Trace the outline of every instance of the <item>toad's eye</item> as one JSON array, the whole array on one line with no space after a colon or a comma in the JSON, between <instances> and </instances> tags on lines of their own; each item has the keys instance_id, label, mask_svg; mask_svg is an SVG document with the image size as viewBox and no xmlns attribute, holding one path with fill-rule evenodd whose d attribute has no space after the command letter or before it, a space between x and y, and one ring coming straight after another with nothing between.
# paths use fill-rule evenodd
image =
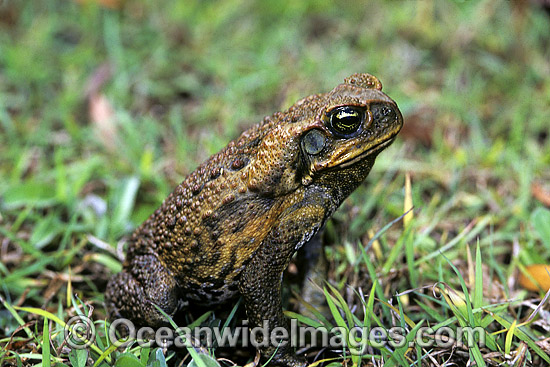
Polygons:
<instances>
[{"instance_id":1,"label":"toad's eye","mask_svg":"<svg viewBox=\"0 0 550 367\"><path fill-rule=\"evenodd\" d=\"M343 106L334 109L328 113L330 128L337 136L346 137L354 133L359 130L365 117L365 114L363 110L355 107Z\"/></svg>"}]
</instances>

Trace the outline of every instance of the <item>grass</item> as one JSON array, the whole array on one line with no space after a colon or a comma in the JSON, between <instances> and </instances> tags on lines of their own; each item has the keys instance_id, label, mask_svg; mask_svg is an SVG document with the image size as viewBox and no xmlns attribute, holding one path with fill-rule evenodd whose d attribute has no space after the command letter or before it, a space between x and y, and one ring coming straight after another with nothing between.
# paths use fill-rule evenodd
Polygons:
<instances>
[{"instance_id":1,"label":"grass","mask_svg":"<svg viewBox=\"0 0 550 367\"><path fill-rule=\"evenodd\" d=\"M125 239L191 170L251 124L307 95L328 90L354 72L369 72L382 79L384 90L397 101L405 117L405 127L395 144L381 155L369 177L332 218L324 233L330 270L318 286L325 296L327 312L306 304L307 314L296 307L300 295L288 293L290 314L306 325L343 328L404 326L406 344L387 349L370 343L360 355L351 353L354 340L347 338L348 347L330 350L306 349L309 362L329 365L379 365L441 365L445 363L487 365L550 365L549 308L544 291L528 291L519 285L520 273L528 277L530 264L550 264L550 244L548 198L550 174L550 33L550 17L538 6L493 0L474 2L371 2L349 1L340 6L320 1L291 2L112 1L113 9L93 2L53 1L0 2L0 297L0 363L10 365L181 365L212 366L232 359L241 364L254 360L253 352L203 348L153 349L131 344L118 350L105 338L103 291L110 275L120 270L120 257ZM431 327L430 338L439 338L438 329L481 325L487 345L468 348L457 343L443 347L422 347L414 338L420 327ZM98 336L87 349L69 349L62 335L65 324L74 315L92 315ZM198 321L212 325L236 325L239 311L223 320L210 313ZM396 221L413 202L414 213ZM296 283L288 286L299 294Z\"/></svg>"}]
</instances>

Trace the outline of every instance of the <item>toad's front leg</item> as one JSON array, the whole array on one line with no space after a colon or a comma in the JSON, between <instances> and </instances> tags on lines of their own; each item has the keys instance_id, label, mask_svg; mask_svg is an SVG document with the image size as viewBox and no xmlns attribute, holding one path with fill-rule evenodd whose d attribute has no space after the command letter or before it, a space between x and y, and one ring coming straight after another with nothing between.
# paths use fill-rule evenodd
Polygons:
<instances>
[{"instance_id":1,"label":"toad's front leg","mask_svg":"<svg viewBox=\"0 0 550 367\"><path fill-rule=\"evenodd\" d=\"M319 229L324 221L326 210L321 206L314 205L308 206L301 204L301 208L291 208L289 215L283 218L278 226L273 228L242 273L239 287L243 296L248 317L252 326L263 326L267 321L269 341L257 340L262 357L265 361L271 359L270 365L289 366L308 366L304 358L296 356L291 346L290 333L288 325L288 320L284 317L282 309L281 292L282 275L297 248L308 241ZM285 328L288 336L281 344L273 343L271 335L277 336L281 335L280 331L272 334L275 328Z\"/></svg>"},{"instance_id":2,"label":"toad's front leg","mask_svg":"<svg viewBox=\"0 0 550 367\"><path fill-rule=\"evenodd\" d=\"M180 297L176 281L172 275L160 262L154 254L134 254L121 272L112 277L107 286L105 301L111 322L118 318L128 318L141 326L159 326L167 322L166 318L155 308L154 303L169 315L173 316L183 303Z\"/></svg>"}]
</instances>

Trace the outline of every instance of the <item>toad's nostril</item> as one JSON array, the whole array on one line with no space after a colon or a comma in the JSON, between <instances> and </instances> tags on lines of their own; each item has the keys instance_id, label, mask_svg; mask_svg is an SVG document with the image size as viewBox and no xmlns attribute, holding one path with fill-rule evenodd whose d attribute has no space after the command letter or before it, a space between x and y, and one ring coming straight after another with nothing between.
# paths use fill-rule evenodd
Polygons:
<instances>
[{"instance_id":1,"label":"toad's nostril","mask_svg":"<svg viewBox=\"0 0 550 367\"><path fill-rule=\"evenodd\" d=\"M373 119L373 123L372 125L374 128L376 130L385 128L392 123L397 119L397 114L395 110L391 105L385 104L373 104L370 109L372 114Z\"/></svg>"}]
</instances>

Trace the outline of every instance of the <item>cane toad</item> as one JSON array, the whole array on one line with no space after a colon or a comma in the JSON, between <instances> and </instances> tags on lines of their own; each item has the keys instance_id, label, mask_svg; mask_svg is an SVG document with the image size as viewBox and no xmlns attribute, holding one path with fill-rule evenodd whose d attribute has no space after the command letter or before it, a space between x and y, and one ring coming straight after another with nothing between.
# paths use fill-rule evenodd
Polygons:
<instances>
[{"instance_id":1,"label":"cane toad","mask_svg":"<svg viewBox=\"0 0 550 367\"><path fill-rule=\"evenodd\" d=\"M395 102L381 91L382 85L376 77L368 74L354 74L329 92L310 96L300 100L284 112L278 112L252 127L202 164L179 185L162 204L131 236L122 272L112 278L106 290L106 303L111 318L126 317L140 324L154 326L166 321L151 303L156 304L168 314L173 315L191 303L207 307L229 301L239 295L243 297L250 325L262 325L266 319L270 329L288 326L282 311L281 292L282 274L294 253L314 236L347 196L361 184L368 174L378 154L391 144L402 125L402 116ZM274 354L270 364L285 366L306 366L305 360L295 355L289 346L260 347L262 358L267 359Z\"/></svg>"}]
</instances>

